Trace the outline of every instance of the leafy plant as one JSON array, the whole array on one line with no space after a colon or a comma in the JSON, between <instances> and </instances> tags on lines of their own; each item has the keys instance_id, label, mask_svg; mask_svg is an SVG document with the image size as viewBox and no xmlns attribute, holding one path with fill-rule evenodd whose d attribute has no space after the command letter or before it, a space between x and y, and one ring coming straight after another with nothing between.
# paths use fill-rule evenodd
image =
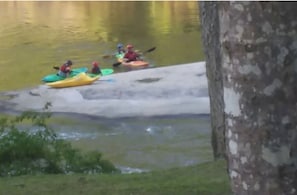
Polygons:
<instances>
[{"instance_id":1,"label":"leafy plant","mask_svg":"<svg viewBox=\"0 0 297 195\"><path fill-rule=\"evenodd\" d=\"M94 151L84 154L80 150L72 148L71 144L64 140L58 138L53 129L50 128L45 121L51 117L51 113L46 112L50 105L48 102L44 107L44 111L40 113L32 111L27 111L12 119L4 118L0 118L0 176L13 176L26 174L49 173L53 174L60 173L108 173L119 172L112 163L107 160L102 159L102 155L99 151ZM20 127L25 121L30 122L31 126L29 129L21 130ZM29 131L36 128L36 132Z\"/></svg>"}]
</instances>

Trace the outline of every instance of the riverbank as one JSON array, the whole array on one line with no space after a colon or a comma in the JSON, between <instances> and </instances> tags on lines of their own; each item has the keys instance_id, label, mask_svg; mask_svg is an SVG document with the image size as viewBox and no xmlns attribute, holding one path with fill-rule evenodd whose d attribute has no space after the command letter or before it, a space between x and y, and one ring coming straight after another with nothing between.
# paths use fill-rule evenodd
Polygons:
<instances>
[{"instance_id":1,"label":"riverbank","mask_svg":"<svg viewBox=\"0 0 297 195\"><path fill-rule=\"evenodd\" d=\"M224 161L218 161L210 162L192 166L152 172L148 173L120 174L112 174L90 175L82 174L60 175L40 175L3 178L0 178L0 194L12 194L16 195L31 194L33 195L38 194L48 195L57 194L69 195L88 194L98 194L121 195L135 194L150 195L154 194L163 195L167 194L174 195L182 195L180 194L195 195L199 194L208 195L215 195L213 194L227 195L231 194L230 186L226 169L226 165Z\"/></svg>"},{"instance_id":2,"label":"riverbank","mask_svg":"<svg viewBox=\"0 0 297 195\"><path fill-rule=\"evenodd\" d=\"M93 116L111 118L141 116L139 117L154 116L192 114L209 114L209 101L204 61L194 63L184 64L165 67L139 70L109 75L102 77L97 81L91 85L82 86L69 88L55 89L43 84L33 88L15 91L4 92L0 93L0 105L1 111L5 113L18 112L22 112L28 110L42 111L44 106L48 101L52 105L49 110L54 113L63 113L89 115Z\"/></svg>"}]
</instances>

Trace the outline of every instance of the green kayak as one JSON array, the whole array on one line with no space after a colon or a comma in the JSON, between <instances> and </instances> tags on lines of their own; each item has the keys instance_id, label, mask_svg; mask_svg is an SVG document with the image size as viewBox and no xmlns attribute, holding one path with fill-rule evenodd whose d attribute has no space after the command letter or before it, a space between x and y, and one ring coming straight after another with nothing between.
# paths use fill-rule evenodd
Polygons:
<instances>
[{"instance_id":1,"label":"green kayak","mask_svg":"<svg viewBox=\"0 0 297 195\"><path fill-rule=\"evenodd\" d=\"M63 80L66 78L64 77L62 77L56 74L51 74L46 76L41 80L44 82L53 82ZM84 67L80 68L72 69L70 76L71 77L75 76L80 73L83 72L87 73L88 69L87 67ZM101 69L102 75L102 76L111 74L113 73L113 69ZM92 77L97 76L97 74L93 74L89 73L87 74Z\"/></svg>"},{"instance_id":2,"label":"green kayak","mask_svg":"<svg viewBox=\"0 0 297 195\"><path fill-rule=\"evenodd\" d=\"M108 75L113 73L115 71L112 69L101 69L101 75L103 76ZM88 73L87 74L88 76L93 77L98 76L98 74Z\"/></svg>"}]
</instances>

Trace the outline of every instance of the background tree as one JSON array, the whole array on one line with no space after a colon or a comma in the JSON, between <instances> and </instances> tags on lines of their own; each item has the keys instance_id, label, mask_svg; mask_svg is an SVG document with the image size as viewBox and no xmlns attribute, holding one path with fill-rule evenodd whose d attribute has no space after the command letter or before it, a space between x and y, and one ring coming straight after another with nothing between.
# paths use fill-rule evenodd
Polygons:
<instances>
[{"instance_id":1,"label":"background tree","mask_svg":"<svg viewBox=\"0 0 297 195\"><path fill-rule=\"evenodd\" d=\"M220 52L219 31L218 9L217 2L208 2L200 1L200 14L202 30L202 38L205 52L206 62L206 73L208 78L208 88L210 100L211 127L212 131L211 141L213 150L213 154L215 159L221 158L225 156L225 148L224 135L225 129L224 122L223 99L223 90Z\"/></svg>"},{"instance_id":2,"label":"background tree","mask_svg":"<svg viewBox=\"0 0 297 195\"><path fill-rule=\"evenodd\" d=\"M221 47L219 54L221 58L223 85L223 92L226 132L225 137L227 150L228 170L231 181L231 186L234 194L257 194L261 195L272 194L297 194L297 171L297 119L297 43L297 3L293 2L216 2L219 20L220 42Z\"/></svg>"}]
</instances>

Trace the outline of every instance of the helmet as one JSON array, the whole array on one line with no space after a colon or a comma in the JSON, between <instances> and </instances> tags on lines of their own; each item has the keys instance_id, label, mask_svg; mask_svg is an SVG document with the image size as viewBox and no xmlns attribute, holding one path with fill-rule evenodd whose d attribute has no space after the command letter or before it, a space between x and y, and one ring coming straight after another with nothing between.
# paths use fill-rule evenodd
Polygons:
<instances>
[{"instance_id":1,"label":"helmet","mask_svg":"<svg viewBox=\"0 0 297 195\"><path fill-rule=\"evenodd\" d=\"M99 63L95 61L91 64L94 66L98 66Z\"/></svg>"},{"instance_id":2,"label":"helmet","mask_svg":"<svg viewBox=\"0 0 297 195\"><path fill-rule=\"evenodd\" d=\"M133 48L133 45L129 44L125 47L128 49Z\"/></svg>"},{"instance_id":3,"label":"helmet","mask_svg":"<svg viewBox=\"0 0 297 195\"><path fill-rule=\"evenodd\" d=\"M71 64L72 66L72 61L71 60L67 60L66 64L70 66Z\"/></svg>"},{"instance_id":4,"label":"helmet","mask_svg":"<svg viewBox=\"0 0 297 195\"><path fill-rule=\"evenodd\" d=\"M117 48L122 48L123 46L122 42L121 44L120 42L117 46Z\"/></svg>"}]
</instances>

